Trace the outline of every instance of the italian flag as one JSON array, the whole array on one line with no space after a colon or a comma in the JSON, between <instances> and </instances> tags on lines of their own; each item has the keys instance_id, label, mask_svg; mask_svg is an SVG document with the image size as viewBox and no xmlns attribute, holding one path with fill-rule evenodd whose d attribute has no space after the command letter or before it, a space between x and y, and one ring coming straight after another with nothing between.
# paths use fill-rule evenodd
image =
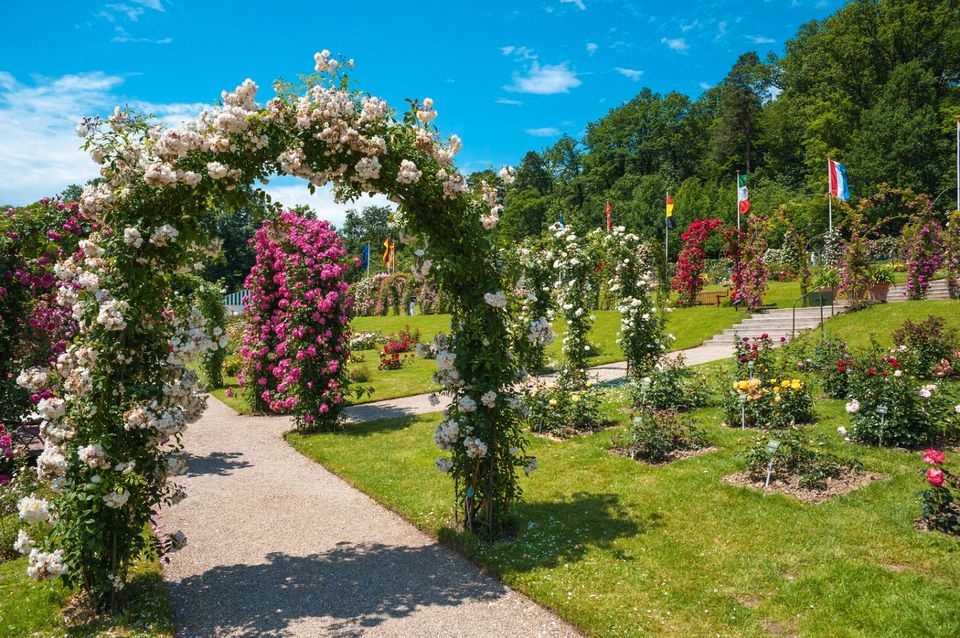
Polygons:
<instances>
[{"instance_id":1,"label":"italian flag","mask_svg":"<svg viewBox=\"0 0 960 638\"><path fill-rule=\"evenodd\" d=\"M738 209L741 215L747 213L750 209L750 205L747 186L748 174L741 175L737 174L737 193Z\"/></svg>"}]
</instances>

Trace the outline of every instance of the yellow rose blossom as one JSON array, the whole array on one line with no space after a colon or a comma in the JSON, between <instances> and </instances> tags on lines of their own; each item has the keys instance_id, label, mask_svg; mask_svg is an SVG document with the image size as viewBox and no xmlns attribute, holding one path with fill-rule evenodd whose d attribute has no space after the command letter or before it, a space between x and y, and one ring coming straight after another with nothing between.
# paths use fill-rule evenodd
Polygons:
<instances>
[{"instance_id":1,"label":"yellow rose blossom","mask_svg":"<svg viewBox=\"0 0 960 638\"><path fill-rule=\"evenodd\" d=\"M557 400L555 399L550 399L549 401L549 405L552 406L556 406L557 404Z\"/></svg>"}]
</instances>

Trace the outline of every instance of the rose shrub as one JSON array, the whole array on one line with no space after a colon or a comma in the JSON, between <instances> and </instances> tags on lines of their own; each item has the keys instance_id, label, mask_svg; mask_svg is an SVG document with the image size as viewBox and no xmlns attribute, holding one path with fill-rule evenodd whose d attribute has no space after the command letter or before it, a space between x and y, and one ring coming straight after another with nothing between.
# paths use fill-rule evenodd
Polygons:
<instances>
[{"instance_id":1,"label":"rose shrub","mask_svg":"<svg viewBox=\"0 0 960 638\"><path fill-rule=\"evenodd\" d=\"M705 448L708 444L704 431L696 427L691 420L680 417L674 410L658 410L646 405L642 407L631 419L628 431L625 435L615 436L612 442L615 447L621 449L632 459L645 461L651 463L663 463L671 460L677 452Z\"/></svg>"},{"instance_id":2,"label":"rose shrub","mask_svg":"<svg viewBox=\"0 0 960 638\"><path fill-rule=\"evenodd\" d=\"M709 238L711 233L722 226L722 220L715 218L694 220L681 236L683 246L678 256L675 275L671 284L672 290L678 293L678 306L692 306L696 304L698 294L702 290L706 242Z\"/></svg>"},{"instance_id":3,"label":"rose shrub","mask_svg":"<svg viewBox=\"0 0 960 638\"><path fill-rule=\"evenodd\" d=\"M284 212L274 219L265 221L252 240L257 259L244 287L250 291L245 310L248 323L241 354L247 363L241 381L248 386L254 409L266 407L271 412L293 412L298 430L331 430L339 426L348 381L346 364L349 353L347 338L352 302L347 295L346 273L352 262L347 256L341 240L326 221L308 219L291 212Z\"/></svg>"},{"instance_id":4,"label":"rose shrub","mask_svg":"<svg viewBox=\"0 0 960 638\"><path fill-rule=\"evenodd\" d=\"M754 481L765 481L771 454L768 448L769 441L774 438L780 442L774 454L774 461L771 475L772 479L790 480L796 477L799 487L820 490L827 488L827 479L840 477L846 473L862 469L858 460L845 460L823 449L823 442L810 437L798 428L794 427L786 431L755 439L753 443L743 454L749 474Z\"/></svg>"},{"instance_id":5,"label":"rose shrub","mask_svg":"<svg viewBox=\"0 0 960 638\"><path fill-rule=\"evenodd\" d=\"M315 55L315 75L305 77L302 88L278 82L275 96L264 108L256 103L257 86L248 79L198 119L171 129L119 107L108 119L86 119L77 128L103 179L84 188L78 212L94 225L90 236L55 265L61 305L71 308L79 332L44 380L38 373L23 379L31 393L52 384L51 395L38 403L45 446L37 470L51 492L21 499L18 509L29 530L17 544L29 557L29 573L38 579L60 576L90 592L101 607L115 606L130 565L147 542L144 530L159 508L182 498L183 490L171 479L185 467L180 441L187 424L200 418L206 401L188 364L210 347L201 313L178 314L170 303L171 277L219 250L211 235L214 210L245 203L244 187L278 173L304 178L313 187L331 182L342 197L382 191L398 203L397 225L404 234L429 237L437 285L452 301L453 351L437 355L440 380L455 402L446 414L463 427L442 441L451 456L438 464L454 477L456 510L467 528L493 537L507 527L509 509L522 495L516 471L536 466L526 453L518 416L522 406L512 391L517 369L510 359L502 276L493 264L491 239L483 232L499 214L499 206L473 194L452 162L461 141L440 142L431 123L436 116L431 99L415 100L400 122L384 100L353 90L345 71L353 64L323 51ZM343 320L317 334L273 335L293 346L283 356L309 351L308 337L340 355ZM297 414L305 420L314 405L330 405L342 367L336 357L337 369L326 372L334 385L299 387ZM304 259L282 274L278 285L304 285L314 273ZM291 328L317 325L307 304L291 308ZM279 371L279 381L300 382L292 364ZM159 539L163 550L183 541L173 534ZM323 302L336 307L344 295L330 296ZM309 365L328 365L308 353ZM501 179L512 180L512 171L504 169Z\"/></svg>"},{"instance_id":6,"label":"rose shrub","mask_svg":"<svg viewBox=\"0 0 960 638\"><path fill-rule=\"evenodd\" d=\"M875 347L857 357L857 364L851 371L847 411L852 415L853 435L858 441L877 445L913 447L957 434L957 414L954 408L953 391L948 385L927 383L916 375L917 366L907 346L900 346L887 351Z\"/></svg>"},{"instance_id":7,"label":"rose shrub","mask_svg":"<svg viewBox=\"0 0 960 638\"><path fill-rule=\"evenodd\" d=\"M922 456L923 461L930 466L926 471L924 477L929 487L918 494L921 504L921 519L930 529L934 529L955 535L960 535L960 507L952 490L960 490L960 478L945 469L944 465L947 461L945 453L935 449L927 449Z\"/></svg>"}]
</instances>

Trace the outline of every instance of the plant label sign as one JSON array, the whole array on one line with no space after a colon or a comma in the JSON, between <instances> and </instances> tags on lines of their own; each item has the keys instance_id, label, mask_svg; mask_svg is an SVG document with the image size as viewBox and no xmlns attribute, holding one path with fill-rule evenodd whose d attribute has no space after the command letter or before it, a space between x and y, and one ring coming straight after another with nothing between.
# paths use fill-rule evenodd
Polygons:
<instances>
[{"instance_id":1,"label":"plant label sign","mask_svg":"<svg viewBox=\"0 0 960 638\"><path fill-rule=\"evenodd\" d=\"M781 443L779 440L771 439L767 444L766 448L770 455L765 483L765 488L769 486L772 472L772 468L776 452Z\"/></svg>"}]
</instances>

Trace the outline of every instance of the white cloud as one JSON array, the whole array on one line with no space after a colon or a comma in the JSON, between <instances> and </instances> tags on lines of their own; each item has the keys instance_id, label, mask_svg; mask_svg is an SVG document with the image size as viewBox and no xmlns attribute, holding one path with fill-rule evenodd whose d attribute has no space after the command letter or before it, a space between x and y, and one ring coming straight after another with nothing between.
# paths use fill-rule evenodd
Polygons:
<instances>
[{"instance_id":1,"label":"white cloud","mask_svg":"<svg viewBox=\"0 0 960 638\"><path fill-rule=\"evenodd\" d=\"M699 87L704 90L708 90L713 87L709 84L705 82L699 82Z\"/></svg>"},{"instance_id":2,"label":"white cloud","mask_svg":"<svg viewBox=\"0 0 960 638\"><path fill-rule=\"evenodd\" d=\"M746 35L745 38L749 40L755 44L769 44L777 42L772 38L764 36L760 36Z\"/></svg>"},{"instance_id":3,"label":"white cloud","mask_svg":"<svg viewBox=\"0 0 960 638\"><path fill-rule=\"evenodd\" d=\"M685 33L692 30L700 25L699 20L695 19L689 23L681 23L680 30Z\"/></svg>"},{"instance_id":4,"label":"white cloud","mask_svg":"<svg viewBox=\"0 0 960 638\"><path fill-rule=\"evenodd\" d=\"M526 75L515 73L513 84L504 87L506 91L544 95L548 95L560 93L566 93L582 84L573 70L569 69L566 62L556 65L542 65L535 61L530 67Z\"/></svg>"},{"instance_id":5,"label":"white cloud","mask_svg":"<svg viewBox=\"0 0 960 638\"><path fill-rule=\"evenodd\" d=\"M554 127L544 127L540 128L531 128L525 129L525 132L530 135L540 137L552 137L560 135L561 131Z\"/></svg>"},{"instance_id":6,"label":"white cloud","mask_svg":"<svg viewBox=\"0 0 960 638\"><path fill-rule=\"evenodd\" d=\"M689 48L689 47L684 38L665 38L661 38L661 43L665 45L672 50L679 52L686 52Z\"/></svg>"},{"instance_id":7,"label":"white cloud","mask_svg":"<svg viewBox=\"0 0 960 638\"><path fill-rule=\"evenodd\" d=\"M135 4L139 4L160 12L164 12L165 10L161 0L132 0Z\"/></svg>"},{"instance_id":8,"label":"white cloud","mask_svg":"<svg viewBox=\"0 0 960 638\"><path fill-rule=\"evenodd\" d=\"M106 8L126 15L129 20L134 22L137 21L138 17L144 13L144 9L141 7L134 7L124 4L107 4ZM103 16L112 21L112 16L104 12Z\"/></svg>"},{"instance_id":9,"label":"white cloud","mask_svg":"<svg viewBox=\"0 0 960 638\"><path fill-rule=\"evenodd\" d=\"M721 39L726 35L728 25L728 21L719 21L717 24L717 34L713 40L717 41Z\"/></svg>"},{"instance_id":10,"label":"white cloud","mask_svg":"<svg viewBox=\"0 0 960 638\"><path fill-rule=\"evenodd\" d=\"M581 11L585 11L586 8L583 0L560 0L561 4L573 4Z\"/></svg>"},{"instance_id":11,"label":"white cloud","mask_svg":"<svg viewBox=\"0 0 960 638\"><path fill-rule=\"evenodd\" d=\"M622 75L634 81L639 81L644 72L643 70L631 69L632 68L615 67L615 70Z\"/></svg>"},{"instance_id":12,"label":"white cloud","mask_svg":"<svg viewBox=\"0 0 960 638\"><path fill-rule=\"evenodd\" d=\"M79 148L81 141L73 132L80 117L108 113L123 100L114 93L124 81L123 77L97 72L66 75L56 78L40 78L31 87L20 83L11 74L0 72L0 176L0 203L23 205L58 192L71 183L80 183L97 176L98 166ZM131 102L132 107L155 115L169 124L175 124L188 118L197 116L202 108L201 104L156 104L145 102Z\"/></svg>"},{"instance_id":13,"label":"white cloud","mask_svg":"<svg viewBox=\"0 0 960 638\"><path fill-rule=\"evenodd\" d=\"M306 181L288 177L278 178L267 186L260 187L275 201L282 204L284 208L291 208L301 205L309 205L317 214L318 218L327 220L339 227L343 224L347 210L354 209L359 210L366 206L374 205L395 207L384 195L364 196L353 202L337 202L331 185L316 189L314 194L310 194Z\"/></svg>"},{"instance_id":14,"label":"white cloud","mask_svg":"<svg viewBox=\"0 0 960 638\"><path fill-rule=\"evenodd\" d=\"M169 44L173 41L171 37L166 37L157 39L138 37L136 37L128 33L124 27L120 26L116 26L114 31L118 34L112 38L112 42L119 43L136 43L159 44Z\"/></svg>"},{"instance_id":15,"label":"white cloud","mask_svg":"<svg viewBox=\"0 0 960 638\"><path fill-rule=\"evenodd\" d=\"M598 50L599 46L597 43L591 42L586 43L586 52L590 55L592 55Z\"/></svg>"},{"instance_id":16,"label":"white cloud","mask_svg":"<svg viewBox=\"0 0 960 638\"><path fill-rule=\"evenodd\" d=\"M499 98L494 101L498 104L516 106L524 105L523 101L505 98Z\"/></svg>"},{"instance_id":17,"label":"white cloud","mask_svg":"<svg viewBox=\"0 0 960 638\"><path fill-rule=\"evenodd\" d=\"M537 56L531 48L524 46L518 46L508 45L500 48L501 54L508 57L513 56L522 59L529 60L533 60L537 59Z\"/></svg>"}]
</instances>

